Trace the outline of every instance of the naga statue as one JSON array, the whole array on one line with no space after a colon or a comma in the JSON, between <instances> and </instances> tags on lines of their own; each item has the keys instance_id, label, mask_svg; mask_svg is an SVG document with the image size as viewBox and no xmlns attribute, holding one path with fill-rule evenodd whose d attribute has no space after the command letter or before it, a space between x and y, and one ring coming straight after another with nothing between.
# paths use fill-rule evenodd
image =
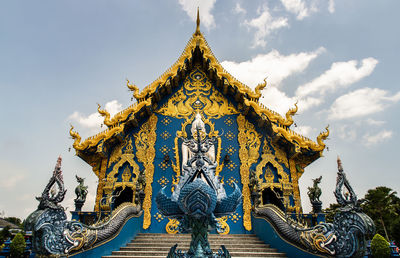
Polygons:
<instances>
[{"instance_id":1,"label":"naga statue","mask_svg":"<svg viewBox=\"0 0 400 258\"><path fill-rule=\"evenodd\" d=\"M176 250L177 244L171 248L168 256L169 258L180 257L184 258L195 257L230 257L229 253L223 245L217 254L212 252L208 240L208 227L216 227L218 232L220 226L217 220L217 218L233 213L241 202L242 195L240 190L235 183L234 190L228 197L226 194L223 185L215 174L217 164L209 158L207 154L216 141L216 137L210 138L205 134L200 133L201 128L197 127L197 137L192 134L193 139L184 139L184 144L190 150L191 156L183 166L183 171L178 183L175 187L173 194L169 198L164 192L165 188L161 189L156 197L156 201L159 211L165 216L179 220L179 232L191 232L191 243L188 251Z\"/></svg>"},{"instance_id":2,"label":"naga statue","mask_svg":"<svg viewBox=\"0 0 400 258\"><path fill-rule=\"evenodd\" d=\"M81 211L81 209L86 200L86 198L88 191L88 186L84 186L84 178L82 178L76 175L76 178L79 184L75 189L76 198L74 199L75 205L75 210L77 211Z\"/></svg>"},{"instance_id":3,"label":"naga statue","mask_svg":"<svg viewBox=\"0 0 400 258\"><path fill-rule=\"evenodd\" d=\"M290 243L302 249L319 255L339 257L363 257L366 246L366 235L373 235L375 231L375 226L373 221L369 216L362 212L361 207L362 200L358 200L356 195L347 179L342 167L339 157L337 161L338 165L336 188L334 193L337 201L340 206L339 210L334 216L333 223L321 223L313 227L308 227L293 220L287 216L277 207L273 205L265 205L264 207L255 209L256 215L261 216L271 223L281 237Z\"/></svg>"},{"instance_id":4,"label":"naga statue","mask_svg":"<svg viewBox=\"0 0 400 258\"><path fill-rule=\"evenodd\" d=\"M321 211L322 203L319 199L322 193L321 189L318 185L321 181L322 180L322 176L318 177L320 178L311 179L313 180L313 187L308 187L308 195L313 208L313 213L320 213Z\"/></svg>"},{"instance_id":5,"label":"naga statue","mask_svg":"<svg viewBox=\"0 0 400 258\"><path fill-rule=\"evenodd\" d=\"M89 249L95 245L100 244L115 236L119 233L119 229L128 219L134 215L139 215L141 211L140 206L136 206L129 203L122 204L112 213L107 221L97 223L90 226L84 224L77 221L68 221L65 210L59 203L63 201L66 193L64 185L61 167L61 157L59 157L56 164L53 174L40 197L35 198L40 202L36 211L32 212L26 219L25 226L25 231L32 231L32 244L33 252L39 255L49 256L52 255L63 256L71 254L81 250Z\"/></svg>"}]
</instances>

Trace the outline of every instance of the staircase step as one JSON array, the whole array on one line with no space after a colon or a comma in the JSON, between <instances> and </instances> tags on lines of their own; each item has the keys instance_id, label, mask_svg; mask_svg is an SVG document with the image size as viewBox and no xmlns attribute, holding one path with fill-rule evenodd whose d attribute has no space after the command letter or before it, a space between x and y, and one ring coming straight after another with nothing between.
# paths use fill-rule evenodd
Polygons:
<instances>
[{"instance_id":1,"label":"staircase step","mask_svg":"<svg viewBox=\"0 0 400 258\"><path fill-rule=\"evenodd\" d=\"M125 246L120 248L120 250L112 252L112 255L108 256L103 256L103 258L116 258L139 257L152 258L161 257L166 257L170 249L173 245L178 244L178 248L184 251L188 250L191 240L191 234L178 234L172 235L168 234L146 233L140 233L129 243ZM232 257L286 257L286 255L277 251L278 250L267 245L254 234L240 234L218 235L214 234L208 236L211 249L215 252L219 250L221 245L224 245L227 249Z\"/></svg>"},{"instance_id":2,"label":"staircase step","mask_svg":"<svg viewBox=\"0 0 400 258\"><path fill-rule=\"evenodd\" d=\"M114 251L113 250L112 255L121 256L131 256L135 257L144 256L160 256L164 255L164 257L166 257L168 253L168 251L163 251L153 250L151 251ZM230 255L234 257L252 256L253 257L262 257L281 256L279 257L285 256L285 254L280 255L282 254L275 252L253 252L253 250L251 250L251 252L247 251L241 252L229 251Z\"/></svg>"},{"instance_id":3,"label":"staircase step","mask_svg":"<svg viewBox=\"0 0 400 258\"><path fill-rule=\"evenodd\" d=\"M139 247L141 246L133 247L129 246L127 247L122 247L121 246L120 251L151 251L155 250L160 251L167 252L170 250L171 246L160 247L159 245L152 247ZM251 250L255 252L276 252L277 250L272 248L262 247L259 247L255 248L251 248ZM230 252L238 251L239 252L244 252L249 250L250 248L246 247L244 247L240 248L233 245L231 247L225 246ZM188 246L178 246L179 249L187 250L189 248L189 244ZM221 248L217 246L211 246L211 248L214 252Z\"/></svg>"},{"instance_id":4,"label":"staircase step","mask_svg":"<svg viewBox=\"0 0 400 258\"><path fill-rule=\"evenodd\" d=\"M247 249L254 248L261 248L265 247L269 248L268 244L261 243L257 244L252 243L250 244L242 244L244 243L238 244L226 243L222 243L227 249L234 248L232 247L241 248L249 248ZM152 243L139 243L131 242L133 243L128 243L126 247L133 247L133 248L137 247L150 248L154 248L156 244ZM170 248L172 246L171 243L157 243L156 247L166 247ZM189 248L190 243L186 243L182 244L177 245L180 249ZM210 244L211 248L213 249L218 248L216 249L220 248L221 244L220 245L216 244ZM176 242L172 244L176 244Z\"/></svg>"}]
</instances>

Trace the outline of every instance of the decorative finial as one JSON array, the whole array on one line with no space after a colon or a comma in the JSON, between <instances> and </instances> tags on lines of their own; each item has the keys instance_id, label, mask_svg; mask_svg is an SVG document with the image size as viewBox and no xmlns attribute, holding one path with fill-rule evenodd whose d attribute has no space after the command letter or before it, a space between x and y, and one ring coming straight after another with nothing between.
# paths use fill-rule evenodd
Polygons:
<instances>
[{"instance_id":1,"label":"decorative finial","mask_svg":"<svg viewBox=\"0 0 400 258\"><path fill-rule=\"evenodd\" d=\"M339 156L337 158L338 170L339 172L343 172L343 169L341 160Z\"/></svg>"},{"instance_id":2,"label":"decorative finial","mask_svg":"<svg viewBox=\"0 0 400 258\"><path fill-rule=\"evenodd\" d=\"M196 35L200 35L201 34L200 29L200 17L199 12L199 8L198 6L197 13L196 28L195 36Z\"/></svg>"}]
</instances>

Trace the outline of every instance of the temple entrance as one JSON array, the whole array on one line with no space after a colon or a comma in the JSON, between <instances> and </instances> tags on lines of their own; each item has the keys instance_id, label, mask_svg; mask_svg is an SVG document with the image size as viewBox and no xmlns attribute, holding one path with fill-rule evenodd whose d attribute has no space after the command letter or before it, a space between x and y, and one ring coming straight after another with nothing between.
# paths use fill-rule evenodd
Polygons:
<instances>
[{"instance_id":1,"label":"temple entrance","mask_svg":"<svg viewBox=\"0 0 400 258\"><path fill-rule=\"evenodd\" d=\"M269 188L267 188L262 191L262 203L263 205L268 204L273 204L280 208L283 212L285 210L282 202L279 198L278 196L280 195L281 196L282 194L280 190L275 188L272 190Z\"/></svg>"},{"instance_id":2,"label":"temple entrance","mask_svg":"<svg viewBox=\"0 0 400 258\"><path fill-rule=\"evenodd\" d=\"M114 202L113 209L116 209L119 205L123 203L128 202L132 203L133 201L133 190L129 187L125 187L124 191L123 189L122 191L122 187L117 187L114 192L114 195L116 195Z\"/></svg>"}]
</instances>

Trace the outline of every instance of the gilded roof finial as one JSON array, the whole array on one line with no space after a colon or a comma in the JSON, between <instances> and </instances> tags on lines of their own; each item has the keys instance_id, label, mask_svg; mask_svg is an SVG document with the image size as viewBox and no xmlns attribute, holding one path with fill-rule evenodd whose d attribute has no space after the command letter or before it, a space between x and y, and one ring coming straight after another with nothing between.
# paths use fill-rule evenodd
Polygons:
<instances>
[{"instance_id":1,"label":"gilded roof finial","mask_svg":"<svg viewBox=\"0 0 400 258\"><path fill-rule=\"evenodd\" d=\"M198 6L197 13L196 28L195 36L196 35L200 35L201 34L200 29L200 17L199 12L199 8Z\"/></svg>"}]
</instances>

